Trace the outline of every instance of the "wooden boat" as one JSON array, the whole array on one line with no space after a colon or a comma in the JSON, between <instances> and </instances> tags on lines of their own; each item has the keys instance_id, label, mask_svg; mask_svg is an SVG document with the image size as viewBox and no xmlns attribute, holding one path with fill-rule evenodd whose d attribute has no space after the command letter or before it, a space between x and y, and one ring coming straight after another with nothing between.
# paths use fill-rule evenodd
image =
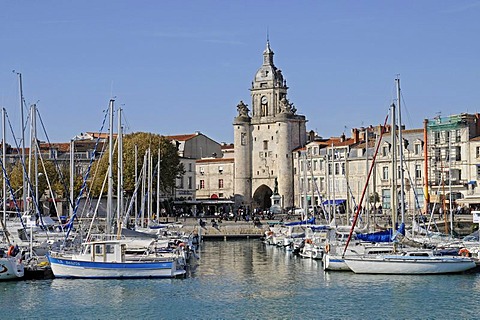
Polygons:
<instances>
[{"instance_id":1,"label":"wooden boat","mask_svg":"<svg viewBox=\"0 0 480 320\"><path fill-rule=\"evenodd\" d=\"M176 256L167 256L154 254L138 255L126 255L126 241L118 240L108 240L104 241L85 242L82 246L82 251L78 254L68 254L57 252L50 252L48 257L54 276L58 278L171 278L184 276L186 272L182 264L177 264L178 260Z\"/></svg>"}]
</instances>

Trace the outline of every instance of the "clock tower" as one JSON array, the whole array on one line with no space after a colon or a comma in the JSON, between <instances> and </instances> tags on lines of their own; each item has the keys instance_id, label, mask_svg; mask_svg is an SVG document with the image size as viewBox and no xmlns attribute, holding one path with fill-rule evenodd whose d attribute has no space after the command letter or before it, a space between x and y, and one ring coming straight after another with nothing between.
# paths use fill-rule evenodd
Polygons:
<instances>
[{"instance_id":1,"label":"clock tower","mask_svg":"<svg viewBox=\"0 0 480 320\"><path fill-rule=\"evenodd\" d=\"M293 165L292 152L295 148L306 145L306 118L302 115L297 115L295 106L287 98L288 87L281 71L274 65L273 58L274 54L267 40L266 48L263 54L263 63L256 73L251 88L251 111L242 101L237 106L238 115L234 120L235 176L235 198L236 206L248 207L252 210L258 208L262 210L269 209L272 204L271 199L276 179L278 182L278 193L281 197L282 207L287 208L293 206Z\"/></svg>"}]
</instances>

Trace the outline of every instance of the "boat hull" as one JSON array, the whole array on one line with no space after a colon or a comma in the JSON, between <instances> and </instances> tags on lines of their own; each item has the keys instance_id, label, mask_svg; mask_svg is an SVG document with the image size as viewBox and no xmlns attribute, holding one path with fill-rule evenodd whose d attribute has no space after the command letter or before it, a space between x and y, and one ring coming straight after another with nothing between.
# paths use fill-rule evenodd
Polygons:
<instances>
[{"instance_id":1,"label":"boat hull","mask_svg":"<svg viewBox=\"0 0 480 320\"><path fill-rule=\"evenodd\" d=\"M333 255L326 253L323 257L323 266L324 270L337 271L351 271L351 270L345 262L345 260L339 255Z\"/></svg>"},{"instance_id":2,"label":"boat hull","mask_svg":"<svg viewBox=\"0 0 480 320\"><path fill-rule=\"evenodd\" d=\"M48 257L54 276L58 278L146 278L168 278L181 277L186 273L184 269L177 270L175 261L159 262L95 262L76 260L54 257L48 255Z\"/></svg>"},{"instance_id":3,"label":"boat hull","mask_svg":"<svg viewBox=\"0 0 480 320\"><path fill-rule=\"evenodd\" d=\"M22 263L15 257L2 257L4 258L0 258L0 281L8 280L12 280L19 279L24 277L24 268L23 263Z\"/></svg>"},{"instance_id":4,"label":"boat hull","mask_svg":"<svg viewBox=\"0 0 480 320\"><path fill-rule=\"evenodd\" d=\"M423 258L417 257L404 257L387 256L383 257L345 257L345 262L352 271L356 273L369 274L433 274L456 273L462 272L471 269L475 267L475 263L472 259L449 257L451 258L437 257L427 257Z\"/></svg>"}]
</instances>

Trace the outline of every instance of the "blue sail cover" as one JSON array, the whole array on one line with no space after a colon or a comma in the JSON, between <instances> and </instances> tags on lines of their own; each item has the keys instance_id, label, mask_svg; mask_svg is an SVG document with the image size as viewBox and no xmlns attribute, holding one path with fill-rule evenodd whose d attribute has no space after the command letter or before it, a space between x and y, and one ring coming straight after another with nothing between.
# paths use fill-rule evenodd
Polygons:
<instances>
[{"instance_id":1,"label":"blue sail cover","mask_svg":"<svg viewBox=\"0 0 480 320\"><path fill-rule=\"evenodd\" d=\"M296 222L292 222L284 224L286 226L291 226L302 225L311 224L315 224L315 219L314 217L310 218L311 219Z\"/></svg>"},{"instance_id":2,"label":"blue sail cover","mask_svg":"<svg viewBox=\"0 0 480 320\"><path fill-rule=\"evenodd\" d=\"M357 239L370 242L393 242L392 228L382 231L373 233L363 234L357 234ZM405 235L405 225L403 222L398 229L397 232L403 234L401 235Z\"/></svg>"}]
</instances>

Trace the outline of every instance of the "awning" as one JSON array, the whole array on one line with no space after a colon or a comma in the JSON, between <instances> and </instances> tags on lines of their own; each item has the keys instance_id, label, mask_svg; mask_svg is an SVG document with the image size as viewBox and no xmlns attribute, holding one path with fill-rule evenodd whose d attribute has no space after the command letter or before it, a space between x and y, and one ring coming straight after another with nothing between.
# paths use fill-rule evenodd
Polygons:
<instances>
[{"instance_id":1,"label":"awning","mask_svg":"<svg viewBox=\"0 0 480 320\"><path fill-rule=\"evenodd\" d=\"M321 204L326 205L333 205L331 204L339 205L345 202L347 200L341 199L337 199L339 200L335 200L335 202L332 200L326 200Z\"/></svg>"}]
</instances>

